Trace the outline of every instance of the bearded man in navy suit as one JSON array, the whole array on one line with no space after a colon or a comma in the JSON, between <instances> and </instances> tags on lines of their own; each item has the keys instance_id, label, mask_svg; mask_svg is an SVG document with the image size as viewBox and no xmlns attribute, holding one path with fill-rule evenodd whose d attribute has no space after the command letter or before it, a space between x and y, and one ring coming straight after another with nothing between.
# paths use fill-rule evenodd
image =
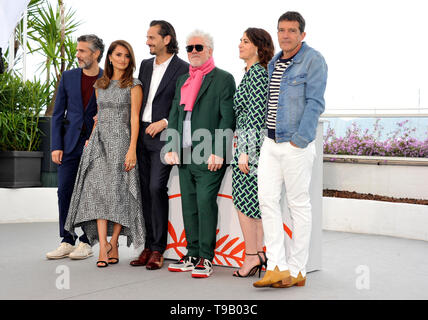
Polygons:
<instances>
[{"instance_id":1,"label":"bearded man in navy suit","mask_svg":"<svg viewBox=\"0 0 428 320\"><path fill-rule=\"evenodd\" d=\"M79 245L74 247L77 236L63 229L67 216L80 160L85 144L91 133L94 123L94 117L97 113L96 99L93 84L102 75L103 71L98 64L101 60L104 50L104 42L95 35L83 35L77 39L78 43L76 56L80 67L67 71L62 74L55 102L54 112L52 118L52 142L51 153L52 161L58 165L58 196L59 218L60 236L62 240L61 244L57 249L46 254L48 259L59 259L67 257L74 259L85 259L93 254L85 233L79 238Z\"/></svg>"},{"instance_id":2,"label":"bearded man in navy suit","mask_svg":"<svg viewBox=\"0 0 428 320\"><path fill-rule=\"evenodd\" d=\"M147 33L147 44L154 58L143 60L139 72L139 79L142 83L143 97L140 119L141 120L137 151L142 197L142 209L146 227L146 243L145 248L137 260L130 261L132 266L145 266L149 270L156 270L161 268L163 264L163 254L167 245L169 202L167 185L169 178L171 166L164 164L161 159L161 149L166 143L160 139L161 133L168 125L168 118L175 92L176 79L187 72L189 65L177 56L178 48L175 30L171 24L163 20L155 20L150 23L150 27Z\"/></svg>"}]
</instances>

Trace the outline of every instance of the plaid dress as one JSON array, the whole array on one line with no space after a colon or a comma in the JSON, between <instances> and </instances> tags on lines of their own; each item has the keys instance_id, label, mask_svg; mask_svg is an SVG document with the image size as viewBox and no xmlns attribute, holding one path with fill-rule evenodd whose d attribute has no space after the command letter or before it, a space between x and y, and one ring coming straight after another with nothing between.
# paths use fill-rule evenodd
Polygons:
<instances>
[{"instance_id":1,"label":"plaid dress","mask_svg":"<svg viewBox=\"0 0 428 320\"><path fill-rule=\"evenodd\" d=\"M236 148L233 161L231 162L232 168L232 195L234 204L236 208L248 217L260 219L261 217L258 198L257 175L258 160L260 155L260 150L263 140L267 110L268 82L268 72L257 62L247 71L236 91L234 98L234 107L236 118L236 131L237 139ZM249 162L250 172L247 174L242 173L238 166L238 160L241 153L246 153L249 157Z\"/></svg>"},{"instance_id":2,"label":"plaid dress","mask_svg":"<svg viewBox=\"0 0 428 320\"><path fill-rule=\"evenodd\" d=\"M74 228L82 227L93 246L98 240L96 219L103 219L108 220L108 236L112 236L114 222L122 225L121 235L127 236L127 246L133 244L135 248L143 246L145 237L145 226L142 211L138 166L126 173L124 169L125 158L130 144L131 87L119 88L118 81L112 80L108 88L104 89L98 89L98 122L90 137L89 144L84 148L77 175L65 227L70 233L74 234ZM134 79L133 86L141 84L138 79Z\"/></svg>"}]
</instances>

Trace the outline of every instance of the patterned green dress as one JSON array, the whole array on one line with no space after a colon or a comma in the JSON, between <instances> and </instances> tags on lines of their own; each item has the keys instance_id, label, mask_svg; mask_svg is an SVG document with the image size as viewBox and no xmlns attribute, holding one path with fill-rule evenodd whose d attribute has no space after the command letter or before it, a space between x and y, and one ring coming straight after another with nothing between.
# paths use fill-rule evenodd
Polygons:
<instances>
[{"instance_id":1,"label":"patterned green dress","mask_svg":"<svg viewBox=\"0 0 428 320\"><path fill-rule=\"evenodd\" d=\"M257 175L258 160L260 155L260 148L263 140L267 110L268 84L268 73L258 62L247 71L236 91L234 98L234 107L236 118L236 131L237 139L236 148L233 161L231 162L232 170L232 195L235 208L250 218L261 219L258 196ZM238 160L241 153L246 153L249 157L249 164L250 172L247 174L242 173L238 166Z\"/></svg>"}]
</instances>

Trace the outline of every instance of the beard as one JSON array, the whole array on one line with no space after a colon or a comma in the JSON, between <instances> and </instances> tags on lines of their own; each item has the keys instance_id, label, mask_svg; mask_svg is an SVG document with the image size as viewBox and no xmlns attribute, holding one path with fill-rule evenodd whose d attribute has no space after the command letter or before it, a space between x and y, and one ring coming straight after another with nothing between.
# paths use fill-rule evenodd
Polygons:
<instances>
[{"instance_id":1,"label":"beard","mask_svg":"<svg viewBox=\"0 0 428 320\"><path fill-rule=\"evenodd\" d=\"M90 69L92 66L94 61L90 60L79 60L79 67L83 69Z\"/></svg>"},{"instance_id":2,"label":"beard","mask_svg":"<svg viewBox=\"0 0 428 320\"><path fill-rule=\"evenodd\" d=\"M157 55L155 48L155 46L149 46L149 53L152 55Z\"/></svg>"}]
</instances>

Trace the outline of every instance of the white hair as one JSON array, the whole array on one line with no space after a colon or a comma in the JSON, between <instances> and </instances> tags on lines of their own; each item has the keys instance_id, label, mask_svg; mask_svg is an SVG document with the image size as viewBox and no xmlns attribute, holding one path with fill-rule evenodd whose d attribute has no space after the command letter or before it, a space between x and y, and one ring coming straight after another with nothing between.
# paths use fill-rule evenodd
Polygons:
<instances>
[{"instance_id":1,"label":"white hair","mask_svg":"<svg viewBox=\"0 0 428 320\"><path fill-rule=\"evenodd\" d=\"M186 44L193 38L197 37L203 39L205 43L205 45L211 49L214 49L214 45L212 36L209 34L200 30L196 30L191 33L188 36L186 40Z\"/></svg>"}]
</instances>

